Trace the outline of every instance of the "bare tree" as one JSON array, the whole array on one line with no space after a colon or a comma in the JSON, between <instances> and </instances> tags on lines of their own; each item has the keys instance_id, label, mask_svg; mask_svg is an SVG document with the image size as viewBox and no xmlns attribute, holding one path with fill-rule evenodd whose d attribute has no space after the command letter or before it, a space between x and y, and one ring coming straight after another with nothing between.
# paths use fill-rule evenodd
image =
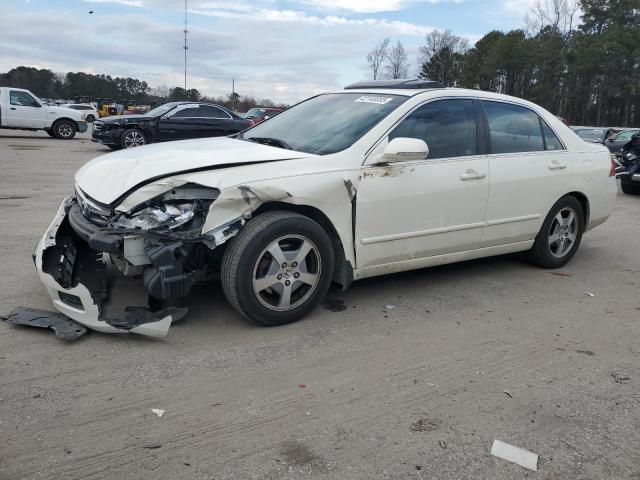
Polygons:
<instances>
[{"instance_id":1,"label":"bare tree","mask_svg":"<svg viewBox=\"0 0 640 480\"><path fill-rule=\"evenodd\" d=\"M546 27L550 27L554 30L568 36L572 32L573 28L574 22L580 10L580 5L579 0L536 0L535 4L531 7L524 20L529 34L534 35L541 31Z\"/></svg>"},{"instance_id":2,"label":"bare tree","mask_svg":"<svg viewBox=\"0 0 640 480\"><path fill-rule=\"evenodd\" d=\"M393 79L407 78L409 69L408 56L403 46L400 41L397 41L396 45L392 47L388 56L388 62L385 68L388 76Z\"/></svg>"},{"instance_id":3,"label":"bare tree","mask_svg":"<svg viewBox=\"0 0 640 480\"><path fill-rule=\"evenodd\" d=\"M444 49L448 49L453 53L464 54L468 49L468 39L454 35L450 30L441 31L437 30L434 30L425 37L425 45L420 48L421 60L420 64L427 62L434 56Z\"/></svg>"},{"instance_id":4,"label":"bare tree","mask_svg":"<svg viewBox=\"0 0 640 480\"><path fill-rule=\"evenodd\" d=\"M378 43L373 49L368 52L367 57L367 61L372 71L374 80L377 79L379 70L381 66L387 58L387 52L390 41L390 38L385 38Z\"/></svg>"},{"instance_id":5,"label":"bare tree","mask_svg":"<svg viewBox=\"0 0 640 480\"><path fill-rule=\"evenodd\" d=\"M170 90L168 86L164 85L161 85L154 88L150 88L150 94L161 98L168 98L169 96Z\"/></svg>"}]
</instances>

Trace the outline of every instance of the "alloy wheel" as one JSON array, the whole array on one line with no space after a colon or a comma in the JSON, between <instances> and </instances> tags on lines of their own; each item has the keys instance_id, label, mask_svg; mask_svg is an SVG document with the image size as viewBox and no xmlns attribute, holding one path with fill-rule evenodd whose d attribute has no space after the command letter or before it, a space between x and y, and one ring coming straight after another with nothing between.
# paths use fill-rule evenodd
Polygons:
<instances>
[{"instance_id":1,"label":"alloy wheel","mask_svg":"<svg viewBox=\"0 0 640 480\"><path fill-rule=\"evenodd\" d=\"M140 146L145 145L146 142L143 134L137 131L133 131L126 134L124 138L124 144L125 148L131 148Z\"/></svg>"},{"instance_id":2,"label":"alloy wheel","mask_svg":"<svg viewBox=\"0 0 640 480\"><path fill-rule=\"evenodd\" d=\"M322 266L321 259L318 249L312 241L302 235L286 235L280 237L269 244L259 255L253 270L252 282L254 293L262 305L271 310L278 311L286 311L294 309L304 303L314 292L320 279Z\"/></svg>"},{"instance_id":3,"label":"alloy wheel","mask_svg":"<svg viewBox=\"0 0 640 480\"><path fill-rule=\"evenodd\" d=\"M69 124L65 123L59 125L57 131L60 137L65 138L69 138L74 135L73 134L73 129Z\"/></svg>"},{"instance_id":4,"label":"alloy wheel","mask_svg":"<svg viewBox=\"0 0 640 480\"><path fill-rule=\"evenodd\" d=\"M571 207L565 207L558 212L552 221L549 233L548 240L550 251L553 257L558 258L562 258L570 252L577 239L579 223L576 212Z\"/></svg>"}]
</instances>

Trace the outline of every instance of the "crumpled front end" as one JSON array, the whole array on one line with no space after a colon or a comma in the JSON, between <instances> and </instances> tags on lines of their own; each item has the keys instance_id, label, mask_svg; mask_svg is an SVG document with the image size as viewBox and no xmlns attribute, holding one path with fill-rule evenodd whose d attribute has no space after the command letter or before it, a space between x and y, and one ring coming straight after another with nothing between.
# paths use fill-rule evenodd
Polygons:
<instances>
[{"instance_id":1,"label":"crumpled front end","mask_svg":"<svg viewBox=\"0 0 640 480\"><path fill-rule=\"evenodd\" d=\"M34 251L34 261L40 279L45 286L56 309L63 314L88 328L107 333L135 333L156 337L165 337L172 322L186 315L186 309L168 307L154 311L145 307L127 307L119 316L111 317L103 314L103 303L107 298L106 265L104 261L105 249L91 245L91 236L100 231L100 227L94 225L83 217L80 206L75 197L69 196L63 201L55 217ZM119 237L123 243L128 235L123 233Z\"/></svg>"}]
</instances>

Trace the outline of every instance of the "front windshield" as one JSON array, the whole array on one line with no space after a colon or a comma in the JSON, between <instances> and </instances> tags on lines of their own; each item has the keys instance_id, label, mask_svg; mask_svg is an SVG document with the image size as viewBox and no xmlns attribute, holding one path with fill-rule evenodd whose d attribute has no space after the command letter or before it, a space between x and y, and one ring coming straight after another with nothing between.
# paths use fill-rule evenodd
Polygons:
<instances>
[{"instance_id":1,"label":"front windshield","mask_svg":"<svg viewBox=\"0 0 640 480\"><path fill-rule=\"evenodd\" d=\"M604 134L604 130L600 130L596 129L592 130L588 129L586 130L580 130L575 133L579 136L584 140L591 141L602 141Z\"/></svg>"},{"instance_id":2,"label":"front windshield","mask_svg":"<svg viewBox=\"0 0 640 480\"><path fill-rule=\"evenodd\" d=\"M288 148L298 151L322 155L331 154L346 149L358 140L374 126L406 100L406 96L382 94L336 93L317 96L292 107L245 132L239 138Z\"/></svg>"},{"instance_id":3,"label":"front windshield","mask_svg":"<svg viewBox=\"0 0 640 480\"><path fill-rule=\"evenodd\" d=\"M160 116L172 109L176 106L176 103L168 103L163 105L162 105L151 110L144 115L148 116Z\"/></svg>"}]
</instances>

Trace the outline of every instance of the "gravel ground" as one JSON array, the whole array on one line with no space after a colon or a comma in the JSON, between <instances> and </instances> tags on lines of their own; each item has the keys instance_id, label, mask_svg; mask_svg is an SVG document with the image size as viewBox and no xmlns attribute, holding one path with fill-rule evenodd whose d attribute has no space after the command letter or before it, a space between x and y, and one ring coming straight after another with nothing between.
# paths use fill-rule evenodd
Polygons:
<instances>
[{"instance_id":1,"label":"gravel ground","mask_svg":"<svg viewBox=\"0 0 640 480\"><path fill-rule=\"evenodd\" d=\"M549 479L640 479L640 319L638 239L640 235L640 198L620 195L613 218L585 236L578 254L559 276L527 264L518 255L493 258L355 282L348 292L330 292L331 303L299 323L277 328L254 327L231 310L217 285L198 288L192 295L192 312L162 340L91 332L74 343L65 343L46 331L0 324L0 480L105 478L158 479L418 479L422 478ZM0 137L0 313L20 305L50 309L50 302L34 271L30 253L66 194L72 191L74 171L89 159L108 150L89 142L87 133L67 142L50 139L45 133L1 132ZM537 473L491 456L489 452L495 438L540 454ZM151 412L152 407L167 410L161 419Z\"/></svg>"}]
</instances>

